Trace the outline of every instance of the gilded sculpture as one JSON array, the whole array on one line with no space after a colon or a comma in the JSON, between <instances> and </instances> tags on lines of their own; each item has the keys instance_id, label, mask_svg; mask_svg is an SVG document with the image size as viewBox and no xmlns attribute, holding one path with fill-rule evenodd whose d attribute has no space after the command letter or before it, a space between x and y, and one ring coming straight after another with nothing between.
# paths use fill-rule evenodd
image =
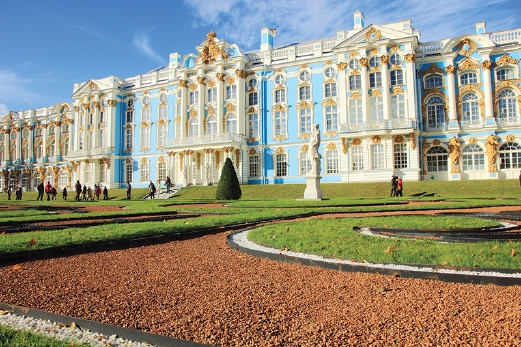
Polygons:
<instances>
[{"instance_id":1,"label":"gilded sculpture","mask_svg":"<svg viewBox=\"0 0 521 347\"><path fill-rule=\"evenodd\" d=\"M487 137L487 138L485 142L486 152L488 159L488 171L491 172L497 172L497 156L498 152L497 147L499 142L497 136L493 134L492 134Z\"/></svg>"},{"instance_id":2,"label":"gilded sculpture","mask_svg":"<svg viewBox=\"0 0 521 347\"><path fill-rule=\"evenodd\" d=\"M459 173L459 159L461 155L460 146L461 148L461 143L460 139L455 136L450 139L448 147L449 151L449 157L451 158L452 168L451 172L454 173Z\"/></svg>"}]
</instances>

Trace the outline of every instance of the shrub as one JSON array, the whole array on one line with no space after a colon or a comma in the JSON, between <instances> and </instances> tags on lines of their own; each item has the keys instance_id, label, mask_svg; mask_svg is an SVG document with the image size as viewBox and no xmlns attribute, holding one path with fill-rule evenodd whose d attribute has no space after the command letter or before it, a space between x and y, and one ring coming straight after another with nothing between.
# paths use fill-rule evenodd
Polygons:
<instances>
[{"instance_id":1,"label":"shrub","mask_svg":"<svg viewBox=\"0 0 521 347\"><path fill-rule=\"evenodd\" d=\"M216 193L216 200L235 200L240 199L242 194L239 182L236 173L235 169L232 162L230 158L227 158L223 166L221 176L218 185Z\"/></svg>"}]
</instances>

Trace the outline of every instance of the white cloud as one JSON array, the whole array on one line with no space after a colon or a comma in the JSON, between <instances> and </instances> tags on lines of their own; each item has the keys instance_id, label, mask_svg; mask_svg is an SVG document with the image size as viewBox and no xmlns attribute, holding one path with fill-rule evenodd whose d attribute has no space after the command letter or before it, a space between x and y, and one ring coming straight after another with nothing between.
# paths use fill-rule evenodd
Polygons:
<instances>
[{"instance_id":1,"label":"white cloud","mask_svg":"<svg viewBox=\"0 0 521 347\"><path fill-rule=\"evenodd\" d=\"M0 103L0 115L4 115L8 113L9 113L9 111L7 107L7 105Z\"/></svg>"},{"instance_id":2,"label":"white cloud","mask_svg":"<svg viewBox=\"0 0 521 347\"><path fill-rule=\"evenodd\" d=\"M167 65L166 61L162 56L155 52L151 46L150 39L150 33L140 32L134 35L133 44L136 47L146 56L150 58L156 62L164 66Z\"/></svg>"},{"instance_id":3,"label":"white cloud","mask_svg":"<svg viewBox=\"0 0 521 347\"><path fill-rule=\"evenodd\" d=\"M8 70L0 70L0 104L5 106L10 103L13 104L22 104L33 105L47 101L45 97L31 89L34 84L32 80L24 78L16 73Z\"/></svg>"},{"instance_id":4,"label":"white cloud","mask_svg":"<svg viewBox=\"0 0 521 347\"><path fill-rule=\"evenodd\" d=\"M511 0L491 0L487 1L473 0L466 1L440 0L407 0L396 2L389 2L381 0L368 0L361 2L350 0L224 0L217 2L209 2L205 0L184 0L185 5L195 14L194 26L208 26L218 33L219 37L248 49L258 49L260 39L260 29L264 27L277 28L276 44L285 44L332 36L339 30L349 30L353 28L353 13L359 9L366 17L365 24L387 24L411 18L414 27L422 32L421 41L440 40L474 32L474 22L485 21L490 17L487 30L501 30L515 28L521 26L519 18L521 11ZM498 24L500 17L504 28L492 28L491 24ZM505 21L512 26L506 27Z\"/></svg>"}]
</instances>

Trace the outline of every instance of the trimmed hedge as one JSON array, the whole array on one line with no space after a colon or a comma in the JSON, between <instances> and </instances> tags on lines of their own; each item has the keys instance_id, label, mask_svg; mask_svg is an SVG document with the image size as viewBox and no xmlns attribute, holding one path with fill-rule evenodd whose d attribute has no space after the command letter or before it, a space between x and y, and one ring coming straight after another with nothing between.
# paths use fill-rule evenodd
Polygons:
<instances>
[{"instance_id":1,"label":"trimmed hedge","mask_svg":"<svg viewBox=\"0 0 521 347\"><path fill-rule=\"evenodd\" d=\"M232 162L230 158L227 158L223 166L221 176L218 185L216 193L216 200L236 200L240 199L242 194L240 186L235 169Z\"/></svg>"}]
</instances>

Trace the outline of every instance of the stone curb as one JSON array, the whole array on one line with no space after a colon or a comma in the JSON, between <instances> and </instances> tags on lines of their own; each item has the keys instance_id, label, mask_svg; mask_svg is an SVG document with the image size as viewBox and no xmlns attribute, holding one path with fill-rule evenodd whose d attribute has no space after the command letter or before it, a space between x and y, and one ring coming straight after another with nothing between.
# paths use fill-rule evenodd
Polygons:
<instances>
[{"instance_id":1,"label":"stone curb","mask_svg":"<svg viewBox=\"0 0 521 347\"><path fill-rule=\"evenodd\" d=\"M158 347L187 347L210 346L212 345L203 344L186 340L129 329L103 323L71 317L33 309L25 307L0 303L0 309L20 316L30 317L36 319L46 320L69 326L73 323L79 328L108 336L115 335L124 339L136 342L145 342Z\"/></svg>"}]
</instances>

